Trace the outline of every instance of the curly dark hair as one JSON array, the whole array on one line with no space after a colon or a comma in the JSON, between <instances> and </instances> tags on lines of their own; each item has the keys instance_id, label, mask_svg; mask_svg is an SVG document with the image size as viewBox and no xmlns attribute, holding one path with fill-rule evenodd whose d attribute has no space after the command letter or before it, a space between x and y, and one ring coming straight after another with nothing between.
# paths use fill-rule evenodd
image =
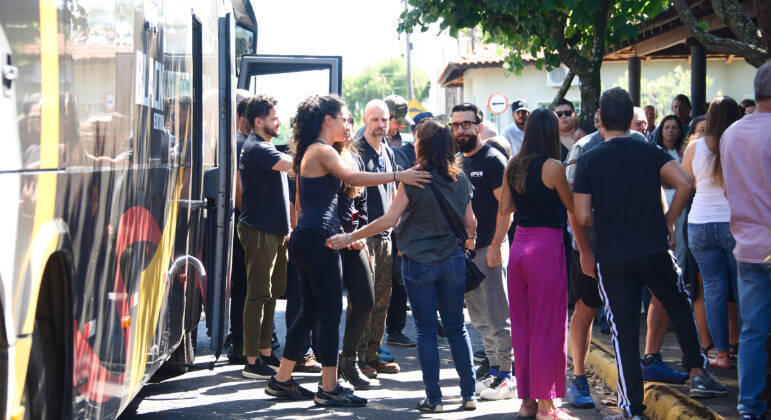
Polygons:
<instances>
[{"instance_id":1,"label":"curly dark hair","mask_svg":"<svg viewBox=\"0 0 771 420\"><path fill-rule=\"evenodd\" d=\"M334 118L346 104L338 95L327 95L325 96L313 95L300 102L298 106L296 115L291 121L292 136L291 149L294 155L293 162L293 170L298 177L300 174L300 165L305 152L310 144L318 139L324 119L328 115Z\"/></svg>"}]
</instances>

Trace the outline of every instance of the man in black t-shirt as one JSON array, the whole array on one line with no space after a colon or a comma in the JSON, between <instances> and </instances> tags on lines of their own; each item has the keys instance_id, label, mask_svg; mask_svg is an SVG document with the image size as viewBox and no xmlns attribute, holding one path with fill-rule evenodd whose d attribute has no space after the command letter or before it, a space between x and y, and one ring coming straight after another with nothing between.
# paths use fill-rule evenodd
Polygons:
<instances>
[{"instance_id":1,"label":"man in black t-shirt","mask_svg":"<svg viewBox=\"0 0 771 420\"><path fill-rule=\"evenodd\" d=\"M243 312L243 352L247 359L242 375L249 378L268 379L276 373L270 366L279 366L279 359L272 353L271 339L276 298L284 294L286 288L287 240L290 229L287 173L292 169L292 158L278 151L269 141L278 135L280 124L276 111L277 100L265 95L258 95L247 101L245 113L251 132L243 146L239 160L237 185L241 186L242 207L237 226L238 236L244 248L247 277L246 297Z\"/></svg>"},{"instance_id":2,"label":"man in black t-shirt","mask_svg":"<svg viewBox=\"0 0 771 420\"><path fill-rule=\"evenodd\" d=\"M666 151L653 145L626 137L633 113L633 104L628 92L614 87L603 94L600 103L600 114L606 140L578 159L574 189L574 207L577 224L595 227L595 254L600 293L607 310L616 345L615 350L619 376L618 403L628 417L643 415L643 388L639 355L639 318L642 286L646 285L663 304L672 319L683 354L683 366L692 376L690 396L707 397L723 395L728 391L705 371L706 359L701 351L688 295L685 291L670 252L674 221L683 209L693 188L688 176ZM660 191L662 182L675 186L676 193L668 212L663 213Z\"/></svg>"},{"instance_id":3,"label":"man in black t-shirt","mask_svg":"<svg viewBox=\"0 0 771 420\"><path fill-rule=\"evenodd\" d=\"M483 399L506 399L515 397L515 386L511 376L512 354L511 328L507 295L507 280L506 276L508 240L503 240L502 249L503 263L494 267L489 267L487 263L487 252L495 232L498 204L506 163L504 156L494 148L478 140L478 128L482 120L480 111L474 104L464 103L455 106L452 110L452 126L462 158L462 167L474 186L472 206L477 222L475 249L476 253L475 262L486 276L480 287L466 294L465 301L472 323L482 336L483 342L490 366L489 372L477 382L477 391Z\"/></svg>"}]
</instances>

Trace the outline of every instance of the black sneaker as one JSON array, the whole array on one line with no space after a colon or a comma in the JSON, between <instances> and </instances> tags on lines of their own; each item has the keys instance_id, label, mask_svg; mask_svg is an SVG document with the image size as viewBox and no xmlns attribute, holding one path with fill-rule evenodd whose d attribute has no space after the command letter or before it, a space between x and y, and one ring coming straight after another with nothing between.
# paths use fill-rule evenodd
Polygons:
<instances>
[{"instance_id":1,"label":"black sneaker","mask_svg":"<svg viewBox=\"0 0 771 420\"><path fill-rule=\"evenodd\" d=\"M276 374L275 370L265 364L258 358L254 364L246 363L242 372L242 376L247 378L256 379L269 379Z\"/></svg>"},{"instance_id":2,"label":"black sneaker","mask_svg":"<svg viewBox=\"0 0 771 420\"><path fill-rule=\"evenodd\" d=\"M707 398L721 396L727 394L727 389L713 378L710 374L705 372L705 375L701 376L694 376L691 382L689 395L692 397L696 397Z\"/></svg>"},{"instance_id":3,"label":"black sneaker","mask_svg":"<svg viewBox=\"0 0 771 420\"><path fill-rule=\"evenodd\" d=\"M443 405L441 404L432 405L429 403L427 398L423 400L422 400L420 404L418 404L416 408L421 411L432 413L439 413L443 411Z\"/></svg>"},{"instance_id":4,"label":"black sneaker","mask_svg":"<svg viewBox=\"0 0 771 420\"><path fill-rule=\"evenodd\" d=\"M409 338L401 332L394 333L389 333L385 344L405 347L416 347L416 343Z\"/></svg>"},{"instance_id":5,"label":"black sneaker","mask_svg":"<svg viewBox=\"0 0 771 420\"><path fill-rule=\"evenodd\" d=\"M333 391L324 391L320 384L318 388L318 392L315 394L314 401L315 405L323 407L361 407L366 406L368 400L354 395L351 389L341 386L339 383Z\"/></svg>"},{"instance_id":6,"label":"black sneaker","mask_svg":"<svg viewBox=\"0 0 771 420\"><path fill-rule=\"evenodd\" d=\"M264 364L274 367L278 368L280 364L280 360L274 355L276 354L272 352L270 356L266 357L267 356L260 355L260 358Z\"/></svg>"},{"instance_id":7,"label":"black sneaker","mask_svg":"<svg viewBox=\"0 0 771 420\"><path fill-rule=\"evenodd\" d=\"M242 350L242 345L232 344L228 353L226 354L230 364L245 365L247 362L246 356L243 355Z\"/></svg>"},{"instance_id":8,"label":"black sneaker","mask_svg":"<svg viewBox=\"0 0 771 420\"><path fill-rule=\"evenodd\" d=\"M280 382L275 379L275 377L271 377L269 382L265 389L265 393L278 399L301 400L309 400L314 398L314 392L300 386L293 378L286 382Z\"/></svg>"}]
</instances>

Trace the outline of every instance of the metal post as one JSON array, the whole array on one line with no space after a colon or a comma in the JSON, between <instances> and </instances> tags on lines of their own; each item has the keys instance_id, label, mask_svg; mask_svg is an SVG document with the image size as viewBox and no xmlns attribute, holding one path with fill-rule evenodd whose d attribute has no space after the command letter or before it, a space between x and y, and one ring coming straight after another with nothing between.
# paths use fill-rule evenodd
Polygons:
<instances>
[{"instance_id":1,"label":"metal post","mask_svg":"<svg viewBox=\"0 0 771 420\"><path fill-rule=\"evenodd\" d=\"M628 64L629 92L635 105L639 107L641 98L641 61L639 57L630 57L628 60Z\"/></svg>"},{"instance_id":2,"label":"metal post","mask_svg":"<svg viewBox=\"0 0 771 420\"><path fill-rule=\"evenodd\" d=\"M703 45L699 44L690 46L691 70L691 90L692 116L704 115L706 111L706 52Z\"/></svg>"},{"instance_id":3,"label":"metal post","mask_svg":"<svg viewBox=\"0 0 771 420\"><path fill-rule=\"evenodd\" d=\"M407 89L408 101L411 101L414 95L413 85L412 81L411 60L411 52L412 46L409 33L405 31L406 43L406 60L407 82ZM407 0L403 0L405 10L407 10Z\"/></svg>"}]
</instances>

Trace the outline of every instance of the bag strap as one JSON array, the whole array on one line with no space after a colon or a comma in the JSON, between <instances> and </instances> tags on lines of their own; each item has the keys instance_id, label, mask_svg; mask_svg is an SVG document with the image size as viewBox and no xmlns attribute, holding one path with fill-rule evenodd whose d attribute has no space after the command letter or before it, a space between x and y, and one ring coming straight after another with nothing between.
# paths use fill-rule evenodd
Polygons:
<instances>
[{"instance_id":1,"label":"bag strap","mask_svg":"<svg viewBox=\"0 0 771 420\"><path fill-rule=\"evenodd\" d=\"M428 185L446 221L450 227L453 231L457 239L459 244L462 245L465 243L465 236L462 230L458 228L458 226L454 219L450 216L449 212L446 206L443 198L436 188L433 183L429 183Z\"/></svg>"}]
</instances>

